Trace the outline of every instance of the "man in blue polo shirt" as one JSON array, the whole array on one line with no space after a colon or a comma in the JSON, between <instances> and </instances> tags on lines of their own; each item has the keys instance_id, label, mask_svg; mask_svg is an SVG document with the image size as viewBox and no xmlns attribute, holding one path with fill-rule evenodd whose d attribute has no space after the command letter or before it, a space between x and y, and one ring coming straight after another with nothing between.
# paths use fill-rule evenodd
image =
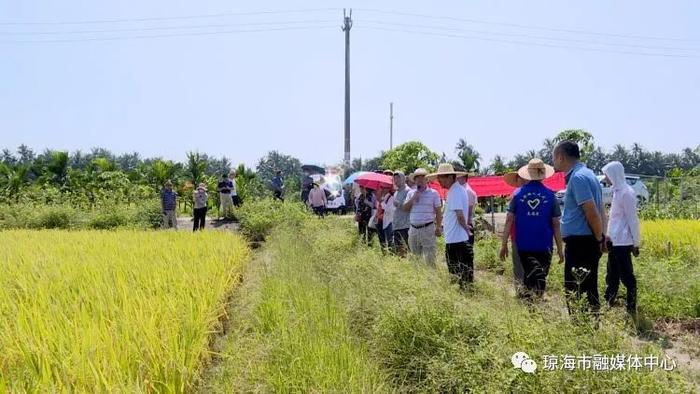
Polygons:
<instances>
[{"instance_id":1,"label":"man in blue polo shirt","mask_svg":"<svg viewBox=\"0 0 700 394\"><path fill-rule=\"evenodd\" d=\"M564 259L560 229L560 207L553 192L543 185L542 181L554 174L554 168L546 164L540 159L531 159L527 165L518 170L518 177L526 181L514 194L509 205L507 218L503 234L500 255L501 261L506 259L508 252L508 240L511 234L511 228L515 227L517 236L513 242L517 245L517 249L523 269L523 282L526 288L518 296L531 300L533 296L542 297L546 287L546 279L550 268L553 249L553 239L556 240L557 252L561 263Z\"/></svg>"},{"instance_id":2,"label":"man in blue polo shirt","mask_svg":"<svg viewBox=\"0 0 700 394\"><path fill-rule=\"evenodd\" d=\"M567 304L570 314L572 311L570 302L574 295L578 300L585 291L589 303L594 312L598 311L600 305L597 281L598 275L599 260L606 248L604 230L605 215L602 202L602 191L600 183L593 172L580 162L580 151L578 145L571 141L563 141L556 146L553 152L554 167L558 170L566 173L565 177L567 186L561 223L561 232L565 245L565 262L564 283L567 294Z\"/></svg>"}]
</instances>

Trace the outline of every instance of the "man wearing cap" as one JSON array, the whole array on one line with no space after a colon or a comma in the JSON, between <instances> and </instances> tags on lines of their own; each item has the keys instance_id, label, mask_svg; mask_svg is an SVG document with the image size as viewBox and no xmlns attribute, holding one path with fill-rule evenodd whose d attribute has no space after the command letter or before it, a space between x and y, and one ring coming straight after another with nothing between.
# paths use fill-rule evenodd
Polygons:
<instances>
[{"instance_id":1,"label":"man wearing cap","mask_svg":"<svg viewBox=\"0 0 700 394\"><path fill-rule=\"evenodd\" d=\"M456 172L450 163L439 164L438 172L428 175L429 180L436 178L442 187L448 189L446 203L444 211L444 233L446 253L446 259L449 272L458 279L461 288L473 282L473 248L469 241L468 215L469 197L464 187L457 182L457 177L467 175L462 172Z\"/></svg>"},{"instance_id":2,"label":"man wearing cap","mask_svg":"<svg viewBox=\"0 0 700 394\"><path fill-rule=\"evenodd\" d=\"M401 208L405 202L410 189L406 186L406 177L402 171L395 171L393 177L394 184L396 189L394 196L393 203L396 208L393 219L393 237L394 247L399 256L405 257L408 250L408 234L410 226L409 216L409 212L405 211Z\"/></svg>"},{"instance_id":3,"label":"man wearing cap","mask_svg":"<svg viewBox=\"0 0 700 394\"><path fill-rule=\"evenodd\" d=\"M163 228L167 229L172 228L177 229L177 218L176 214L177 200L177 193L173 189L173 184L169 179L165 184L163 189L161 193L161 204L163 219Z\"/></svg>"},{"instance_id":4,"label":"man wearing cap","mask_svg":"<svg viewBox=\"0 0 700 394\"><path fill-rule=\"evenodd\" d=\"M413 173L416 186L415 190L408 191L407 200L403 205L403 210L409 212L409 220L410 224L409 233L409 247L412 253L422 258L430 267L435 268L436 250L436 236L442 235L442 225L441 200L437 191L427 187L427 181L426 177L428 173L425 169L419 168Z\"/></svg>"},{"instance_id":5,"label":"man wearing cap","mask_svg":"<svg viewBox=\"0 0 700 394\"><path fill-rule=\"evenodd\" d=\"M594 313L598 312L600 305L597 280L598 276L599 259L606 250L606 238L604 233L605 217L602 201L602 189L599 181L593 172L580 162L580 152L578 144L572 141L562 141L555 148L553 152L554 167L560 171L565 172L566 188L563 211L561 221L561 234L566 245L565 252L565 260L564 283L567 295L567 308L572 312L570 300L574 297L580 298L582 293L586 293L588 302Z\"/></svg>"},{"instance_id":6,"label":"man wearing cap","mask_svg":"<svg viewBox=\"0 0 700 394\"><path fill-rule=\"evenodd\" d=\"M514 195L510 202L499 256L504 261L508 253L508 241L514 221L517 235L515 240L520 260L523 267L525 292L521 296L530 299L534 296L542 297L546 287L546 279L549 272L552 257L553 247L552 239L556 239L557 251L561 263L564 259L561 235L559 230L561 213L555 194L542 184L542 180L555 174L554 168L546 164L540 159L529 160L529 163L518 170L518 176L527 182Z\"/></svg>"}]
</instances>

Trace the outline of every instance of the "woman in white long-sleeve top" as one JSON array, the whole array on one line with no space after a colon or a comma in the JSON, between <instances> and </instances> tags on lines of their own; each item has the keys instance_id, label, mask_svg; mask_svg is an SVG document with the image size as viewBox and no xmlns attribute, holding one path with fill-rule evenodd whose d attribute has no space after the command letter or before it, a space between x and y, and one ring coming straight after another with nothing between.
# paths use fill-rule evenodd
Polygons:
<instances>
[{"instance_id":1,"label":"woman in white long-sleeve top","mask_svg":"<svg viewBox=\"0 0 700 394\"><path fill-rule=\"evenodd\" d=\"M633 315L636 311L636 279L633 271L632 256L638 257L639 253L640 237L640 225L637 212L637 200L635 192L626 182L624 168L620 162L614 161L604 166L602 170L608 180L612 185L613 195L607 230L608 255L605 298L609 305L613 306L617 297L620 281L624 284L627 290L627 311Z\"/></svg>"}]
</instances>

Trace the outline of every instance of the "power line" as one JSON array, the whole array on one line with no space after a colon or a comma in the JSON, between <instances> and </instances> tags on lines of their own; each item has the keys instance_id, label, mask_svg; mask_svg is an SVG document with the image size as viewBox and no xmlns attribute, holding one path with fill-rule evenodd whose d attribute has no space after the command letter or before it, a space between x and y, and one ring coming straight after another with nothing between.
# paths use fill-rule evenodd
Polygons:
<instances>
[{"instance_id":1,"label":"power line","mask_svg":"<svg viewBox=\"0 0 700 394\"><path fill-rule=\"evenodd\" d=\"M215 32L202 32L180 33L152 35L138 35L128 36L106 37L95 37L87 38L65 39L39 40L6 40L0 41L0 43L50 43L73 42L104 41L126 40L133 39L165 38L170 37L204 36L211 35L219 35L243 33L271 32L278 31L307 30L317 30L333 28L337 28L337 24L332 26L310 26L288 27L261 29L214 31Z\"/></svg>"},{"instance_id":2,"label":"power line","mask_svg":"<svg viewBox=\"0 0 700 394\"><path fill-rule=\"evenodd\" d=\"M475 19L470 19L447 16L439 16L405 12L374 9L367 9L361 8L357 10L366 12L402 16L440 20L445 20L478 24L513 27L525 29L540 30L578 34L612 37L630 39L639 39L669 41L694 42L700 42L700 39L679 38L669 37L647 36L633 35L590 31L549 27L532 25L528 25L512 23L497 22Z\"/></svg>"},{"instance_id":3,"label":"power line","mask_svg":"<svg viewBox=\"0 0 700 394\"><path fill-rule=\"evenodd\" d=\"M54 21L32 22L0 22L0 25L72 25L89 24L112 23L137 22L154 21L182 20L206 18L213 18L233 16L248 16L261 15L284 14L320 12L338 11L338 8L311 8L309 9L275 10L247 12L235 12L211 14L207 14L183 16L150 17L138 18L125 18L103 19L75 21Z\"/></svg>"},{"instance_id":4,"label":"power line","mask_svg":"<svg viewBox=\"0 0 700 394\"><path fill-rule=\"evenodd\" d=\"M360 22L363 24L367 23L371 24L403 27L425 29L448 31L464 32L491 35L500 36L546 40L587 44L592 45L600 45L616 47L622 47L658 50L700 51L700 47L677 47L655 46L632 44L618 43L612 42L594 41L579 39L563 38L548 36L542 36L516 33L498 32L470 29L455 28L426 25L411 24L387 22L381 21L366 20Z\"/></svg>"},{"instance_id":5,"label":"power line","mask_svg":"<svg viewBox=\"0 0 700 394\"><path fill-rule=\"evenodd\" d=\"M399 32L423 35L443 37L456 38L494 42L530 46L534 46L551 48L570 49L593 52L599 52L630 55L651 56L679 58L698 58L698 56L670 54L664 53L639 52L611 50L599 48L590 48L574 46L551 44L540 43L524 41L509 40L483 37L430 32L403 29L399 29L365 26L366 29L394 32Z\"/></svg>"},{"instance_id":6,"label":"power line","mask_svg":"<svg viewBox=\"0 0 700 394\"><path fill-rule=\"evenodd\" d=\"M336 22L335 20L305 20L303 21L261 22L226 24L190 25L168 26L147 27L139 28L122 28L114 29L92 30L62 31L47 31L41 32L37 31L23 32L14 32L0 31L0 35L22 36L45 35L87 34L108 33L133 32L150 31L189 29L214 28L220 28L242 26L284 25L305 24L325 23Z\"/></svg>"}]
</instances>

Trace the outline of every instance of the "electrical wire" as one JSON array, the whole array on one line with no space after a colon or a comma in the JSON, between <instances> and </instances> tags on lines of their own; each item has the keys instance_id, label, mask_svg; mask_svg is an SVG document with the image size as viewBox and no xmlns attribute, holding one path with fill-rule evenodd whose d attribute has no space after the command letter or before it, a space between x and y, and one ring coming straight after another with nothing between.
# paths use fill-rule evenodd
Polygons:
<instances>
[{"instance_id":1,"label":"electrical wire","mask_svg":"<svg viewBox=\"0 0 700 394\"><path fill-rule=\"evenodd\" d=\"M234 16L248 16L263 15L286 14L320 12L339 11L337 8L311 8L309 9L275 10L246 12L229 12L225 13L179 16L154 17L134 18L125 18L103 19L75 21L50 21L0 22L0 25L72 25L89 24L112 23L140 22L153 21L185 20L207 18L214 18Z\"/></svg>"},{"instance_id":2,"label":"electrical wire","mask_svg":"<svg viewBox=\"0 0 700 394\"><path fill-rule=\"evenodd\" d=\"M471 19L447 16L428 15L424 14L396 11L364 8L360 8L355 10L371 13L375 13L388 15L405 16L417 18L422 18L440 20L445 20L477 24L512 27L526 29L568 33L611 37L632 39L691 42L700 42L700 39L666 37L633 35L590 31L570 29L545 27L541 26L488 21L477 19Z\"/></svg>"},{"instance_id":3,"label":"electrical wire","mask_svg":"<svg viewBox=\"0 0 700 394\"><path fill-rule=\"evenodd\" d=\"M500 36L523 38L555 41L587 44L592 45L599 45L617 47L624 47L641 49L664 50L672 51L676 50L681 51L700 51L700 47L677 47L655 46L608 42L566 38L515 33L498 32L470 29L455 28L427 25L408 24L369 20L361 20L360 24L373 24L381 26L394 26L412 28L460 32L475 33L480 34Z\"/></svg>"},{"instance_id":4,"label":"electrical wire","mask_svg":"<svg viewBox=\"0 0 700 394\"><path fill-rule=\"evenodd\" d=\"M114 29L92 30L62 31L46 31L14 32L0 31L0 35L23 36L48 35L89 34L132 32L154 31L165 30L193 29L214 28L221 28L241 26L254 26L300 24L331 23L336 23L336 20L329 20L324 20L283 21L277 22L258 22L246 23L224 24L192 25L166 26L135 28L122 28Z\"/></svg>"},{"instance_id":5,"label":"electrical wire","mask_svg":"<svg viewBox=\"0 0 700 394\"><path fill-rule=\"evenodd\" d=\"M420 31L404 29L385 28L379 27L367 26L364 28L375 30L393 32L398 32L432 36L486 41L520 45L553 48L581 50L582 51L610 53L630 55L651 56L678 58L698 58L698 56L661 53L623 51L602 49L598 48L590 48L574 46L551 44L540 43L524 41L509 40L474 36L470 36L442 33Z\"/></svg>"},{"instance_id":6,"label":"electrical wire","mask_svg":"<svg viewBox=\"0 0 700 394\"><path fill-rule=\"evenodd\" d=\"M0 43L45 43L78 42L101 41L114 41L119 40L142 39L177 37L202 36L221 35L244 33L273 32L280 31L322 30L320 29L338 28L334 25L332 26L309 26L287 27L260 29L215 31L211 32L201 32L179 33L151 35L138 35L110 37L94 37L86 38L64 39L38 40L8 40L0 41Z\"/></svg>"}]
</instances>

